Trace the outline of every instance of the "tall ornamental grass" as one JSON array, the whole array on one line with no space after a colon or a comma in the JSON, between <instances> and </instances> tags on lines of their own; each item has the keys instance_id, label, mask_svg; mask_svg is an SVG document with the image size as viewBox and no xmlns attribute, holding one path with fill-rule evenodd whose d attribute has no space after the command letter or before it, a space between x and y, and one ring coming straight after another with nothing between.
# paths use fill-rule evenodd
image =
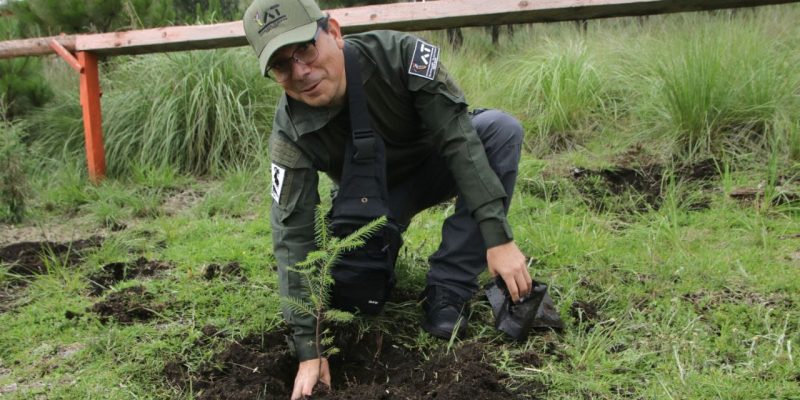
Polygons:
<instances>
[{"instance_id":1,"label":"tall ornamental grass","mask_svg":"<svg viewBox=\"0 0 800 400\"><path fill-rule=\"evenodd\" d=\"M529 133L535 141L533 148L542 151L567 148L585 141L604 113L606 101L601 67L583 40L579 38L562 43L550 42L515 57L510 61L507 69L514 78L507 81L507 92L510 98L517 102L517 107L521 107L523 120L533 122L528 126L533 130Z\"/></svg>"},{"instance_id":2,"label":"tall ornamental grass","mask_svg":"<svg viewBox=\"0 0 800 400\"><path fill-rule=\"evenodd\" d=\"M182 172L197 174L217 174L226 167L239 166L258 167L266 158L266 144L279 91L277 86L259 75L257 61L248 49L184 52L135 57L113 60L106 65L102 81L104 92L102 100L104 137L108 171L112 175L128 174L134 166L172 167ZM69 158L83 157L83 144L81 114L77 92L62 90L57 93L58 100L35 116L31 134L56 156L64 155Z\"/></svg>"},{"instance_id":3,"label":"tall ornamental grass","mask_svg":"<svg viewBox=\"0 0 800 400\"><path fill-rule=\"evenodd\" d=\"M641 118L652 132L670 137L675 143L677 153L683 156L718 156L727 152L740 152L768 145L780 116L787 112L797 116L798 76L796 66L791 61L792 49L786 45L787 37L773 36L769 31L771 24L780 23L772 13L747 13L711 18L701 15L690 15L674 19L667 23L671 27L669 35L662 33L643 39L647 45L634 55L640 62L631 64L641 72L631 71L631 75L637 75L643 90L652 97L644 98L639 108Z\"/></svg>"},{"instance_id":4,"label":"tall ornamental grass","mask_svg":"<svg viewBox=\"0 0 800 400\"><path fill-rule=\"evenodd\" d=\"M640 143L649 148L668 149L657 153L665 161L687 161L693 158L743 158L745 162L768 154L773 136L780 136L782 157L797 155L795 128L788 122L800 120L800 42L800 8L791 5L709 13L697 13L590 21L586 32L582 32L571 23L518 26L513 37L503 33L499 45L491 45L484 29L465 29L464 47L454 51L447 45L443 34L425 33L443 46L445 64L464 90L472 106L501 108L519 118L526 129L526 148L538 156L574 147L591 148Z\"/></svg>"}]
</instances>

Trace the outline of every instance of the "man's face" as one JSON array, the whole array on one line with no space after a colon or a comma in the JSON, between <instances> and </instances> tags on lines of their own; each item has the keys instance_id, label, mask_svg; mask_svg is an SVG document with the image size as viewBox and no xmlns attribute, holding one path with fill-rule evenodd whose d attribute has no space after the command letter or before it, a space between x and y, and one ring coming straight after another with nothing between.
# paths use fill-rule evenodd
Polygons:
<instances>
[{"instance_id":1,"label":"man's face","mask_svg":"<svg viewBox=\"0 0 800 400\"><path fill-rule=\"evenodd\" d=\"M321 30L315 44L319 54L315 60L307 65L299 62L290 62L292 72L289 79L280 83L287 95L312 107L321 107L341 105L344 101L346 90L346 83L343 51L344 43L338 24L335 20L330 19L328 32ZM290 58L298 45L290 45L281 48L273 55L272 60L285 60Z\"/></svg>"}]
</instances>

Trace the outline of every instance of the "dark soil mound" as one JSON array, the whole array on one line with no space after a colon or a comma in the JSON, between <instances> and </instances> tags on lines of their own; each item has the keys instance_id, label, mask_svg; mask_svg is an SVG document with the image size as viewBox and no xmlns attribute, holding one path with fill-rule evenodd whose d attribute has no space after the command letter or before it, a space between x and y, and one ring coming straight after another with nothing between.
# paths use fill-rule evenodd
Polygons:
<instances>
[{"instance_id":1,"label":"dark soil mound","mask_svg":"<svg viewBox=\"0 0 800 400\"><path fill-rule=\"evenodd\" d=\"M8 272L14 275L29 276L33 275L46 274L48 269L44 260L51 260L59 265L74 266L79 264L82 259L82 255L85 250L99 246L103 239L99 237L93 237L88 239L62 243L48 242L22 242L13 244L0 248L0 263L11 265Z\"/></svg>"},{"instance_id":2,"label":"dark soil mound","mask_svg":"<svg viewBox=\"0 0 800 400\"><path fill-rule=\"evenodd\" d=\"M649 208L659 209L663 200L664 181L668 174L673 175L676 182L698 182L703 184L717 176L717 169L713 160L709 159L695 163L679 166L670 171L665 166L658 164L647 164L636 167L620 166L612 168L597 170L589 170L577 168L572 171L572 177L575 181L577 188L587 200L591 207L601 212L609 210L608 198L633 194L640 199L634 204L633 209L621 211L645 211ZM690 209L704 209L709 207L710 202L705 199L699 199L690 205Z\"/></svg>"},{"instance_id":3,"label":"dark soil mound","mask_svg":"<svg viewBox=\"0 0 800 400\"><path fill-rule=\"evenodd\" d=\"M88 239L62 243L50 242L19 242L0 248L0 264L8 265L7 273L12 276L16 276L20 278L7 281L0 285L0 314L16 307L15 302L23 291L31 277L48 273L48 266L69 267L80 265L85 250L99 246L103 239L99 237L93 237Z\"/></svg>"},{"instance_id":4,"label":"dark soil mound","mask_svg":"<svg viewBox=\"0 0 800 400\"><path fill-rule=\"evenodd\" d=\"M172 268L172 264L158 261L150 261L142 257L131 263L111 263L104 266L98 271L89 276L91 291L90 295L99 296L113 285L122 281L132 279L139 277L151 277L162 271Z\"/></svg>"},{"instance_id":5,"label":"dark soil mound","mask_svg":"<svg viewBox=\"0 0 800 400\"><path fill-rule=\"evenodd\" d=\"M313 399L504 399L532 398L545 392L545 388L528 385L515 393L506 388L503 382L507 377L497 371L483 356L491 351L483 343L468 343L447 354L436 355L425 361L420 354L407 351L376 335L368 335L360 341L343 348L341 355L331 358L334 391L314 394ZM184 388L191 386L198 399L289 399L297 364L286 345L286 332L273 332L268 334L251 336L231 345L215 356L213 362L194 376L190 376L180 362L169 363L165 368L165 375L170 382Z\"/></svg>"},{"instance_id":6,"label":"dark soil mound","mask_svg":"<svg viewBox=\"0 0 800 400\"><path fill-rule=\"evenodd\" d=\"M112 319L122 324L130 324L147 321L155 317L159 312L165 308L163 304L156 304L152 293L147 292L145 288L141 286L134 286L112 293L104 300L95 304L87 310L98 314L100 321L105 323Z\"/></svg>"},{"instance_id":7,"label":"dark soil mound","mask_svg":"<svg viewBox=\"0 0 800 400\"><path fill-rule=\"evenodd\" d=\"M291 385L297 367L295 359L289 352L284 332L275 331L264 335L252 335L232 344L214 357L212 362L204 367L195 375L190 376L182 363L177 361L166 364L164 372L168 381L179 387L188 388L190 384L198 399L258 399L289 398Z\"/></svg>"},{"instance_id":8,"label":"dark soil mound","mask_svg":"<svg viewBox=\"0 0 800 400\"><path fill-rule=\"evenodd\" d=\"M337 365L337 360L333 360L332 365L334 376L334 391L313 397L317 399L451 399L507 399L522 398L519 394L512 393L502 382L507 377L500 373L490 364L484 360L484 355L488 351L482 343L468 343L447 354L440 354L426 361L421 360L420 355L406 352L391 346L385 350L387 354L381 354L374 360L357 362L347 361Z\"/></svg>"}]
</instances>

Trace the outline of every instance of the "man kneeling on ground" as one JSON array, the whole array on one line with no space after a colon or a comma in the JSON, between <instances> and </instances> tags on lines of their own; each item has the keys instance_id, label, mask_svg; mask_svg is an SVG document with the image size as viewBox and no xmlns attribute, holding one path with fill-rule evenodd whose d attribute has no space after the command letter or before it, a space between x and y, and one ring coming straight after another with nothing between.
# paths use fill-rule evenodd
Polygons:
<instances>
[{"instance_id":1,"label":"man kneeling on ground","mask_svg":"<svg viewBox=\"0 0 800 400\"><path fill-rule=\"evenodd\" d=\"M315 249L314 214L319 201L317 171L322 171L338 183L342 174L346 143L351 133L344 51L345 45L356 48L371 127L385 143L385 160L389 212L403 230L416 213L457 196L455 211L442 225L442 241L437 251L429 257L430 268L424 293L422 329L439 338L465 335L468 299L478 290L477 276L488 267L489 273L502 277L514 301L530 293L532 284L524 256L516 245L506 217L516 179L523 135L522 127L513 117L496 110L468 111L464 95L440 61L438 48L410 34L391 31L375 31L343 36L338 21L325 16L312 0L254 0L244 15L244 28L249 42L257 54L263 75L276 81L285 91L277 107L269 144L273 175L271 218L274 252L279 268L280 296L300 296L307 291L299 274L288 270ZM330 370L327 360L317 358L314 342L314 319L283 309L284 317L292 329L293 341L299 364L291 399L310 395L317 381L330 385Z\"/></svg>"}]
</instances>

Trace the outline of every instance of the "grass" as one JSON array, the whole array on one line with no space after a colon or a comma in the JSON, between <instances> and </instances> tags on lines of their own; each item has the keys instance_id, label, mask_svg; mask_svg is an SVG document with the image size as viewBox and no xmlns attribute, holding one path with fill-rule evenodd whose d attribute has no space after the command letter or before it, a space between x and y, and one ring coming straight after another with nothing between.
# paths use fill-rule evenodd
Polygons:
<instances>
[{"instance_id":1,"label":"grass","mask_svg":"<svg viewBox=\"0 0 800 400\"><path fill-rule=\"evenodd\" d=\"M475 106L501 107L521 119L528 135L510 218L519 248L532 257L531 274L547 283L567 327L563 333L539 334L520 344L505 342L493 328L490 309L475 298L468 341L488 342L487 360L509 376L508 385L542 384L545 398L800 398L797 346L800 341L800 271L798 203L773 203L781 190L797 194L800 171L800 84L798 7L790 5L736 13L694 14L590 22L586 35L569 23L518 27L513 41L504 36L494 48L483 30L466 31L464 49L444 49L444 61ZM109 149L113 148L114 176L97 186L87 183L78 138L64 139L80 133L74 99L53 104L34 121L25 121L27 144L59 143L55 152L29 160L40 167L30 177L27 224L47 229L54 224L84 225L85 234L103 232L107 239L78 265L66 265L50 257L48 274L27 278L30 284L13 292L16 306L0 315L0 387L4 398L195 398L197 393L171 386L163 376L164 365L179 358L193 372L229 344L248 335L276 330L282 323L269 220L269 199L263 144L276 88L251 77L255 65L249 52L224 51L135 58L108 62L104 96ZM419 214L406 233L397 273L399 291L418 294L424 286L428 256L438 247L441 223L453 209L448 203ZM386 314L359 325L392 334L397 345L428 357L449 351L451 344L431 338L419 328L420 310L414 301L388 305ZM154 320L136 324L103 323L87 307L138 284L161 306ZM596 171L615 166L643 169L647 164L664 166L657 207L636 190L612 191L601 176L582 181L573 177L572 168ZM159 275L122 282L98 298L89 295L88 277L110 262L132 261L139 257L171 263L172 267ZM683 179L678 167L709 157L718 173L701 182ZM210 264L240 263L243 278L204 279L203 274ZM184 154L183 134L200 144L201 130L210 135L206 153ZM739 187L762 188L763 197L737 201L729 195ZM9 289L20 280L0 264L0 288ZM207 324L227 334L197 345ZM425 32L433 42L443 43L444 33ZM542 365L528 363L523 356L534 353ZM231 103L218 113L208 104ZM117 223L128 227L117 232L107 231ZM331 184L323 178L322 199ZM199 154L214 162L197 164ZM67 319L66 311L81 315Z\"/></svg>"},{"instance_id":2,"label":"grass","mask_svg":"<svg viewBox=\"0 0 800 400\"><path fill-rule=\"evenodd\" d=\"M257 167L265 155L266 139L278 92L276 87L260 77L247 49L195 51L119 59L106 64L103 85L104 142L109 175L126 176L136 165L151 168L173 168L185 173L217 175L229 167ZM83 151L81 114L77 92L74 88L64 87L56 89L56 99L32 118L31 134L52 157L78 158ZM54 79L62 80L68 78L59 73Z\"/></svg>"},{"instance_id":3,"label":"grass","mask_svg":"<svg viewBox=\"0 0 800 400\"><path fill-rule=\"evenodd\" d=\"M537 257L532 273L548 283L569 328L562 335L537 335L521 346L497 342L488 311L477 304L473 313L471 340L492 341L498 353L486 355L516 383L532 380L548 385L548 397L565 398L581 397L614 398L626 393L648 398L745 397L786 398L796 394L796 343L800 338L797 305L800 273L788 256L797 251L796 239L784 239L800 230L795 214L731 202L721 193L715 196L713 208L692 212L677 202L668 202L659 210L636 215L620 229L617 214L598 214L576 198L549 200L522 191L516 196L510 218L522 250ZM195 368L226 344L225 338L198 348L195 344L201 328L209 323L229 332L231 339L274 329L280 322L276 277L271 268L269 225L265 208L256 206L257 218L247 219L222 215L199 217L193 212L170 216L154 215L131 228L113 235L79 267L54 264L49 274L36 277L25 293L28 303L1 315L2 367L8 369L7 382L19 382L23 388L11 395L24 397L46 392L35 385L43 384L50 395L73 399L90 396L173 398L189 398L164 382L161 372L165 363L179 357ZM86 276L105 264L142 256L175 264L162 276L126 282L113 290L141 284L166 306L154 321L135 325L102 324L86 309L99 299L88 297ZM401 290L418 291L424 286L425 256L436 248L440 222L446 212L445 207L427 211L418 217L409 229L398 275ZM201 276L208 263L240 262L246 281L220 279L208 281ZM416 328L419 334L398 337L399 343L428 355L446 351L447 343L432 340ZM412 303L390 307L384 324L416 325L420 312ZM518 363L516 357L529 351L539 353L545 361L541 368ZM595 320L573 312L575 302L592 303L599 311ZM63 317L67 309L84 315L70 321ZM387 325L388 332L408 332Z\"/></svg>"}]
</instances>

